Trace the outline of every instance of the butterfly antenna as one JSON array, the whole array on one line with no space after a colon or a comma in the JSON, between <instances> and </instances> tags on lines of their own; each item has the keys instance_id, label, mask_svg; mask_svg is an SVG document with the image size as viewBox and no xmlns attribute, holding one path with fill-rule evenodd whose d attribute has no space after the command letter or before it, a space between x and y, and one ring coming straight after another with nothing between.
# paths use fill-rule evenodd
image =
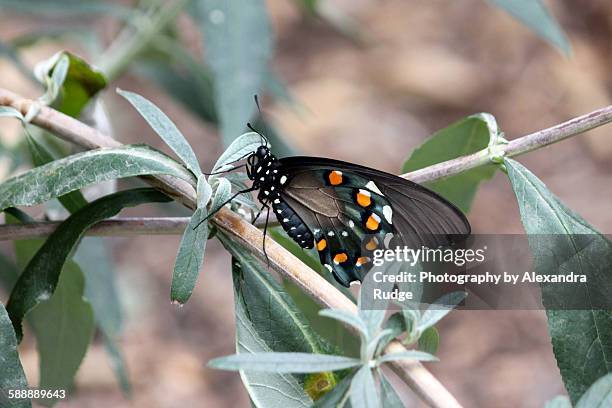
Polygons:
<instances>
[{"instance_id":1,"label":"butterfly antenna","mask_svg":"<svg viewBox=\"0 0 612 408\"><path fill-rule=\"evenodd\" d=\"M253 96L257 109L258 110L260 119L262 123L265 123L263 114L259 100L258 94L254 94ZM269 146L269 140L260 132L255 130L251 127L250 127L252 130L259 134L265 140L266 146Z\"/></svg>"}]
</instances>

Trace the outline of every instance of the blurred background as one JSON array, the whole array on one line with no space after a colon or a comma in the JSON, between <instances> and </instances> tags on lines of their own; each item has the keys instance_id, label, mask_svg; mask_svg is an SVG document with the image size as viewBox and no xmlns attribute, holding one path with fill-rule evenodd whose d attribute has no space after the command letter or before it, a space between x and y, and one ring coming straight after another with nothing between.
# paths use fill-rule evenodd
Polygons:
<instances>
[{"instance_id":1,"label":"blurred background","mask_svg":"<svg viewBox=\"0 0 612 408\"><path fill-rule=\"evenodd\" d=\"M480 112L492 113L509 140L612 103L612 3L606 0L547 3L571 42L572 54L568 59L506 13L481 0L450 2L446 0L325 0L324 12L314 13L292 0L271 0L267 2L274 35L273 80L263 106L268 120L292 151L347 160L397 174L408 156L428 135L468 115ZM121 341L134 391L131 401L123 397L100 341L91 347L77 375L75 396L59 407L174 407L179 406L248 407L250 402L237 374L207 369L204 363L213 357L235 352L233 301L229 256L215 239L209 242L204 269L191 301L181 309L170 304L168 293L179 236L149 237L105 239L113 261L124 319ZM466 407L538 407L565 390L550 347L544 311L456 311L440 323L440 363L427 366ZM98 117L97 123L123 143L147 143L164 150L161 140L114 90L118 87L140 93L155 103L182 129L207 171L224 148L205 101L189 84L194 72L159 48L147 50L121 68L101 98L108 124ZM0 86L31 98L39 97L41 89L23 73L58 51L67 49L89 61L98 62L123 26L120 18L105 12L83 12L48 1L46 8L6 7L0 9L0 38L6 58L0 58ZM519 158L566 204L603 233L612 233L612 128L604 127ZM515 197L504 174L499 174L482 184L468 217L475 233L522 233ZM2 119L0 130L0 180L25 167L22 128L15 120ZM168 31L198 63L206 60L206 51L196 22L184 11ZM38 378L35 342L30 337L21 346L22 359L31 384ZM168 207L127 210L126 215L168 215ZM175 77L162 75L163 66L175 66ZM10 243L0 244L2 254L13 256ZM421 404L407 391L405 398L416 406ZM177 206L171 215L189 214Z\"/></svg>"}]
</instances>

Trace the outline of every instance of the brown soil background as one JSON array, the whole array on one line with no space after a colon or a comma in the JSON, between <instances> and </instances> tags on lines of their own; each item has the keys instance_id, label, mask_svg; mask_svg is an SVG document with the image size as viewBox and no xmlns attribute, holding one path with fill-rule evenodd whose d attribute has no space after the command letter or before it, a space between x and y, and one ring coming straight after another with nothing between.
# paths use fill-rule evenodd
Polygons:
<instances>
[{"instance_id":1,"label":"brown soil background","mask_svg":"<svg viewBox=\"0 0 612 408\"><path fill-rule=\"evenodd\" d=\"M611 103L612 3L602 0L548 2L571 40L574 55L568 60L510 17L481 0L448 1L440 0L344 0L331 3L359 22L369 41L360 47L321 21L305 21L289 0L269 1L278 46L273 66L303 108L301 113L282 105L268 106L273 121L302 153L344 159L396 173L409 152L431 133L469 114L485 111L494 114L507 138L515 138ZM228 256L216 241L209 242L205 266L192 300L182 309L171 305L168 299L171 272L180 237L142 237L111 239L126 316L123 344L135 393L130 402L121 395L99 341L90 350L78 374L76 396L57 407L247 407L250 403L237 375L208 369L204 364L209 358L234 352L233 300ZM544 311L487 312L457 311L441 322L440 363L427 365L465 407L542 407L546 400L565 392L548 339ZM610 125L520 158L561 200L604 233L612 233L612 138ZM513 193L504 175L499 174L481 187L469 218L476 233L521 233L522 229ZM214 129L194 117L149 82L127 73L115 86L134 90L153 100L179 125L208 169L221 150ZM116 137L124 142L146 142L162 149L162 143L126 103L110 91L104 96ZM4 14L0 18L0 36L5 39L51 22ZM4 59L0 63L0 85L35 98L36 94ZM73 43L41 42L23 57L32 64L63 48L75 48ZM37 379L35 344L27 340L21 348L25 366L32 383ZM195 52L200 50L198 35L187 17L180 17L181 34ZM16 123L2 119L0 131L3 141L13 142L20 136ZM109 39L116 27L103 19L91 26ZM403 395L409 406L422 406L408 390ZM137 210L128 215L154 214L153 210Z\"/></svg>"}]
</instances>

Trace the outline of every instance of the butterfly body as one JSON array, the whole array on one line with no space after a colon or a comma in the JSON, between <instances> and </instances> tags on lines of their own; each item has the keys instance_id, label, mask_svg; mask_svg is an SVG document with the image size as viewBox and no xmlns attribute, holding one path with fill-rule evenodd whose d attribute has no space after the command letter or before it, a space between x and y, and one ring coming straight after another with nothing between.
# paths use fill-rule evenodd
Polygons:
<instances>
[{"instance_id":1,"label":"butterfly body","mask_svg":"<svg viewBox=\"0 0 612 408\"><path fill-rule=\"evenodd\" d=\"M291 157L278 159L263 144L247 158L247 175L253 182L252 190L258 190L258 199L265 210L271 208L285 232L303 249L316 248L322 265L343 285L348 287L352 281L361 281L371 266L371 258L374 250L400 245L416 248L423 246L432 248L451 245L470 234L470 227L466 218L455 206L426 188L396 176L359 165L325 158L307 157Z\"/></svg>"}]
</instances>

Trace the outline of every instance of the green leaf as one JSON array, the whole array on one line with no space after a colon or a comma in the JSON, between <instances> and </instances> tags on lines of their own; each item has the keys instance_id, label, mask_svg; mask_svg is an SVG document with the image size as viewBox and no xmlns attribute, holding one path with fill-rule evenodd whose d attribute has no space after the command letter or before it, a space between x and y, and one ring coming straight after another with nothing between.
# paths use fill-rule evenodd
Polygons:
<instances>
[{"instance_id":1,"label":"green leaf","mask_svg":"<svg viewBox=\"0 0 612 408\"><path fill-rule=\"evenodd\" d=\"M217 212L223 204L224 205L232 196L231 183L227 178L221 177L217 179L218 183L215 192L210 208L211 208L211 213Z\"/></svg>"},{"instance_id":2,"label":"green leaf","mask_svg":"<svg viewBox=\"0 0 612 408\"><path fill-rule=\"evenodd\" d=\"M80 114L85 106L102 90L106 87L107 81L104 75L81 58L71 53L64 51L69 60L69 65L68 72L62 87L61 100L57 107L58 110L72 117L78 118Z\"/></svg>"},{"instance_id":3,"label":"green leaf","mask_svg":"<svg viewBox=\"0 0 612 408\"><path fill-rule=\"evenodd\" d=\"M536 273L550 274L559 270L561 261L564 269L589 276L589 283L584 285L571 285L571 298L591 300L590 290L594 292L603 288L604 293L610 293L610 272L608 266L612 260L612 244L578 215L571 211L552 194L540 180L524 167L514 160L506 159L505 163L510 181L517 197L522 222L527 234L552 234L556 239L540 239L529 242L534 258L534 265ZM612 314L607 310L586 309L588 310L547 310L548 326L556 359L567 390L573 402L577 401L584 392L599 378L612 372ZM542 286L542 299L545 306L552 300L567 295L550 286ZM591 238L588 248L583 248L577 234ZM574 254L569 260L563 254Z\"/></svg>"},{"instance_id":4,"label":"green leaf","mask_svg":"<svg viewBox=\"0 0 612 408\"><path fill-rule=\"evenodd\" d=\"M572 408L572 404L567 396L563 396L559 395L561 396L557 396L550 400L546 402L544 408Z\"/></svg>"},{"instance_id":5,"label":"green leaf","mask_svg":"<svg viewBox=\"0 0 612 408\"><path fill-rule=\"evenodd\" d=\"M135 189L117 193L98 199L69 217L52 233L44 244L28 264L14 287L7 305L7 310L15 328L19 340L22 336L21 323L26 314L41 302L49 299L55 291L62 268L70 254L87 229L98 222L115 215L123 208L150 202L168 202L172 200L154 189L146 188L144 189Z\"/></svg>"},{"instance_id":6,"label":"green leaf","mask_svg":"<svg viewBox=\"0 0 612 408\"><path fill-rule=\"evenodd\" d=\"M198 160L193 150L185 138L172 121L154 104L145 98L135 93L118 89L117 92L131 103L152 128L177 155L189 170L193 173L197 179L202 173Z\"/></svg>"},{"instance_id":7,"label":"green leaf","mask_svg":"<svg viewBox=\"0 0 612 408\"><path fill-rule=\"evenodd\" d=\"M173 273L171 291L171 300L180 304L186 303L190 297L193 291L203 263L206 244L208 236L208 222L201 222L207 217L208 213L206 207L201 207L196 209L190 221L183 234L176 259Z\"/></svg>"},{"instance_id":8,"label":"green leaf","mask_svg":"<svg viewBox=\"0 0 612 408\"><path fill-rule=\"evenodd\" d=\"M444 317L467 297L467 293L458 291L447 294L443 296L425 310L418 321L417 326L417 330L423 331L433 326Z\"/></svg>"},{"instance_id":9,"label":"green leaf","mask_svg":"<svg viewBox=\"0 0 612 408\"><path fill-rule=\"evenodd\" d=\"M29 314L29 319L37 339L37 345L40 357L40 389L70 389L75 375L85 355L93 336L95 326L93 310L90 303L83 299L84 285L84 277L82 271L76 263L69 261L64 266L55 290L51 298L35 306ZM46 406L51 406L58 400L54 399L40 399L39 403ZM27 273L27 268L22 275Z\"/></svg>"},{"instance_id":10,"label":"green leaf","mask_svg":"<svg viewBox=\"0 0 612 408\"><path fill-rule=\"evenodd\" d=\"M18 273L16 265L9 259L0 252L0 284L8 293L12 289L18 277Z\"/></svg>"},{"instance_id":11,"label":"green leaf","mask_svg":"<svg viewBox=\"0 0 612 408\"><path fill-rule=\"evenodd\" d=\"M209 362L207 366L218 369L235 371L242 370L283 373L316 373L326 371L332 371L341 370L358 366L363 363L358 359L341 356L318 354L284 352L271 352L267 353L245 354L238 354L214 359Z\"/></svg>"},{"instance_id":12,"label":"green leaf","mask_svg":"<svg viewBox=\"0 0 612 408\"><path fill-rule=\"evenodd\" d=\"M580 399L575 408L583 408L606 407L612 406L612 374L608 374L596 381L586 392Z\"/></svg>"},{"instance_id":13,"label":"green leaf","mask_svg":"<svg viewBox=\"0 0 612 408\"><path fill-rule=\"evenodd\" d=\"M248 132L241 135L233 141L219 158L213 167L213 172L217 172L221 169L225 169L226 166L232 166L229 164L243 158L245 158L247 155L256 151L258 147L262 145L263 140L261 136L254 132Z\"/></svg>"},{"instance_id":14,"label":"green leaf","mask_svg":"<svg viewBox=\"0 0 612 408\"><path fill-rule=\"evenodd\" d=\"M117 339L122 329L123 318L122 314L121 303L115 281L112 259L112 253L107 243L103 238L91 237L86 237L81 241L73 258L81 267L85 276L85 287L84 292L85 296L91 304L94 311L96 323L102 333L106 351L112 367L124 393L130 396L131 388L122 352L117 343Z\"/></svg>"},{"instance_id":15,"label":"green leaf","mask_svg":"<svg viewBox=\"0 0 612 408\"><path fill-rule=\"evenodd\" d=\"M490 138L497 134L497 125L493 116L485 112L467 117L433 134L413 152L402 168L403 173L420 169L441 162L479 151L487 148ZM465 212L469 212L479 185L483 181L490 179L495 174L496 166L492 164L472 169L457 175L425 184L429 188L443 196Z\"/></svg>"},{"instance_id":16,"label":"green leaf","mask_svg":"<svg viewBox=\"0 0 612 408\"><path fill-rule=\"evenodd\" d=\"M275 351L289 352L328 353L332 350L330 345L309 327L308 323L303 315L283 288L258 261L254 258L243 248L222 234L217 235L225 247L231 252L235 259L241 266L242 272L235 277L234 284L244 300L249 319L261 338Z\"/></svg>"},{"instance_id":17,"label":"green leaf","mask_svg":"<svg viewBox=\"0 0 612 408\"><path fill-rule=\"evenodd\" d=\"M311 328L306 319L283 288L258 261L243 248L219 232L218 237L226 248L235 256L233 263L234 285L236 296L237 342L237 353L248 353L276 351L282 352L323 353L330 353L333 348ZM310 407L312 403L300 384L304 376L294 376L245 372L241 376L251 397L259 407L277 406L279 397L283 403L293 407L306 406ZM298 391L291 385L297 383ZM294 395L288 399L286 395Z\"/></svg>"},{"instance_id":18,"label":"green leaf","mask_svg":"<svg viewBox=\"0 0 612 408\"><path fill-rule=\"evenodd\" d=\"M326 309L319 311L320 316L328 317L334 319L351 326L358 330L360 332L367 343L369 336L369 332L367 327L365 323L359 316L344 310Z\"/></svg>"},{"instance_id":19,"label":"green leaf","mask_svg":"<svg viewBox=\"0 0 612 408\"><path fill-rule=\"evenodd\" d=\"M166 174L193 182L191 174L178 163L161 153L146 146L130 145L116 148L102 148L73 155L33 169L21 175L11 178L0 185L0 210L14 206L29 206L38 204L79 189L88 185L114 179L141 175L156 174Z\"/></svg>"},{"instance_id":20,"label":"green leaf","mask_svg":"<svg viewBox=\"0 0 612 408\"><path fill-rule=\"evenodd\" d=\"M272 52L272 33L264 0L255 0L244 2L237 0L196 0L193 5L193 15L203 31L206 53L206 61L209 63L215 79L215 100L221 123L221 130L226 146L243 132L246 124L252 117L256 109L252 96L259 93L265 81Z\"/></svg>"},{"instance_id":21,"label":"green leaf","mask_svg":"<svg viewBox=\"0 0 612 408\"><path fill-rule=\"evenodd\" d=\"M32 135L28 132L26 132L26 139L29 151L30 151L32 162L36 167L52 162L56 159L50 151ZM65 195L57 197L58 199L65 209L71 213L74 213L89 203L87 201L79 190L75 190Z\"/></svg>"},{"instance_id":22,"label":"green leaf","mask_svg":"<svg viewBox=\"0 0 612 408\"><path fill-rule=\"evenodd\" d=\"M60 51L48 59L36 65L34 72L38 81L46 87L46 93L37 100L46 105L52 104L56 109L72 117L78 117L83 109L98 92L106 87L107 81L103 74L92 67L81 58L67 51ZM33 110L26 115L30 118L37 112Z\"/></svg>"},{"instance_id":23,"label":"green leaf","mask_svg":"<svg viewBox=\"0 0 612 408\"><path fill-rule=\"evenodd\" d=\"M439 346L440 338L438 330L433 326L428 328L423 332L419 338L418 342L420 350L433 355L437 353Z\"/></svg>"},{"instance_id":24,"label":"green leaf","mask_svg":"<svg viewBox=\"0 0 612 408\"><path fill-rule=\"evenodd\" d=\"M290 374L253 372L241 372L242 380L255 407L264 408L275 406L281 406L285 408L303 408L312 406L312 401L306 393L295 376ZM236 347L238 353L247 353L268 352L272 351L270 345L259 335L265 333L256 329L250 319L246 301L242 291L243 287L239 283L240 276L244 272L234 259L232 265L234 283L236 324ZM246 264L243 268L249 268Z\"/></svg>"},{"instance_id":25,"label":"green leaf","mask_svg":"<svg viewBox=\"0 0 612 408\"><path fill-rule=\"evenodd\" d=\"M197 208L205 208L210 200L212 193L212 189L210 185L207 181L203 175L198 178L197 183L196 200Z\"/></svg>"},{"instance_id":26,"label":"green leaf","mask_svg":"<svg viewBox=\"0 0 612 408\"><path fill-rule=\"evenodd\" d=\"M555 19L549 12L542 0L489 0L490 2L506 11L534 32L541 38L560 50L568 57L571 53L571 47L568 40L563 31Z\"/></svg>"},{"instance_id":27,"label":"green leaf","mask_svg":"<svg viewBox=\"0 0 612 408\"><path fill-rule=\"evenodd\" d=\"M17 342L11 322L4 307L0 302L0 360L2 363L2 370L0 370L0 406L4 406L14 408L31 408L31 402L28 400L8 400L8 390L24 390L28 388L27 380L20 361L17 349Z\"/></svg>"},{"instance_id":28,"label":"green leaf","mask_svg":"<svg viewBox=\"0 0 612 408\"><path fill-rule=\"evenodd\" d=\"M380 386L382 407L387 408L403 408L404 405L399 396L389 381L385 377L384 375L380 375Z\"/></svg>"},{"instance_id":29,"label":"green leaf","mask_svg":"<svg viewBox=\"0 0 612 408\"><path fill-rule=\"evenodd\" d=\"M386 354L382 356L377 359L378 363L381 364L388 362L402 360L430 361L439 361L438 358L426 352L414 350L408 350L408 351Z\"/></svg>"},{"instance_id":30,"label":"green leaf","mask_svg":"<svg viewBox=\"0 0 612 408\"><path fill-rule=\"evenodd\" d=\"M354 376L351 382L350 391L350 398L351 408L380 408L379 400L372 372L368 365L365 365L359 369Z\"/></svg>"}]
</instances>

